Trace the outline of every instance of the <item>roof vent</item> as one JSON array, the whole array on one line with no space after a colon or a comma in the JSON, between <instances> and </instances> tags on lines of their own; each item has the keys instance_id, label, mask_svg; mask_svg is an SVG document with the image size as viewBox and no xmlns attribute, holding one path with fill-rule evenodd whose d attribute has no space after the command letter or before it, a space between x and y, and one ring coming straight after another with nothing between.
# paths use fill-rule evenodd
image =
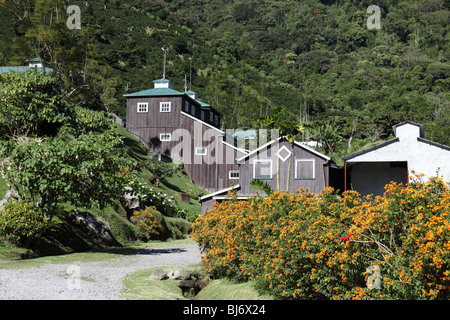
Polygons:
<instances>
[{"instance_id":1,"label":"roof vent","mask_svg":"<svg viewBox=\"0 0 450 320\"><path fill-rule=\"evenodd\" d=\"M154 85L154 88L168 88L172 89L173 87L172 83L169 80L165 79L158 79L153 81Z\"/></svg>"}]
</instances>

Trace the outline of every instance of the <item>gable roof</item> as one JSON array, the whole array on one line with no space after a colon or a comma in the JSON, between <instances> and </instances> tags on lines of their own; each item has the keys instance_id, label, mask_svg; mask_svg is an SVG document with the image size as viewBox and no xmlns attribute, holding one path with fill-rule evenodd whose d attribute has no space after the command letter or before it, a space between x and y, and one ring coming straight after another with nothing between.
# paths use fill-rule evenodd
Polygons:
<instances>
[{"instance_id":1,"label":"gable roof","mask_svg":"<svg viewBox=\"0 0 450 320\"><path fill-rule=\"evenodd\" d=\"M343 161L347 161L351 159L366 153L368 153L378 149L382 148L391 144L399 142L399 138L396 138L389 140L379 144L363 150L348 155L342 158Z\"/></svg>"},{"instance_id":2,"label":"gable roof","mask_svg":"<svg viewBox=\"0 0 450 320\"><path fill-rule=\"evenodd\" d=\"M393 130L395 135L397 136L397 128L404 125L413 125L419 127L420 132L417 138L417 142L425 143L445 150L450 151L450 147L448 146L431 141L424 138L424 127L417 123L410 121L405 121L393 126ZM396 138L389 140L369 148L350 154L342 158L343 161L347 161L357 157L364 154L368 153L395 143L397 143L401 140L397 137Z\"/></svg>"},{"instance_id":3,"label":"gable roof","mask_svg":"<svg viewBox=\"0 0 450 320\"><path fill-rule=\"evenodd\" d=\"M287 138L283 136L269 142L250 152L237 160L238 163L243 161L247 158L260 151L266 148L267 148L276 142L278 142L283 139L284 141ZM303 143L294 140L294 144L326 160L331 160L331 158L319 152Z\"/></svg>"}]
</instances>

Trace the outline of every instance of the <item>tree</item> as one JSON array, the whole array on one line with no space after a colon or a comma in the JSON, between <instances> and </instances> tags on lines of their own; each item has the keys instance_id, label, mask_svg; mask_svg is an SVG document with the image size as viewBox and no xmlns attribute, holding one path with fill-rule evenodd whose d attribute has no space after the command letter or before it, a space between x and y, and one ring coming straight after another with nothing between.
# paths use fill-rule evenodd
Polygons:
<instances>
[{"instance_id":1,"label":"tree","mask_svg":"<svg viewBox=\"0 0 450 320\"><path fill-rule=\"evenodd\" d=\"M164 162L161 161L151 162L150 169L152 173L153 173L156 178L156 181L155 186L158 187L161 180L164 180L173 175L173 168L168 164Z\"/></svg>"},{"instance_id":2,"label":"tree","mask_svg":"<svg viewBox=\"0 0 450 320\"><path fill-rule=\"evenodd\" d=\"M115 135L111 129L101 133L90 132L70 141L53 138L33 138L23 137L19 139L0 142L1 171L9 185L17 191L22 199L32 202L37 202L45 211L51 220L55 212L58 203L69 201L78 207L90 208L94 203L102 207L121 196L123 186L127 184L129 176L127 168L134 166L134 163L117 148L121 143L121 139Z\"/></svg>"},{"instance_id":3,"label":"tree","mask_svg":"<svg viewBox=\"0 0 450 320\"><path fill-rule=\"evenodd\" d=\"M340 128L336 126L332 126L331 124L327 123L328 124L318 126L313 132L312 137L316 140L323 145L324 152L329 154L333 153L338 143L342 137L340 133Z\"/></svg>"},{"instance_id":4,"label":"tree","mask_svg":"<svg viewBox=\"0 0 450 320\"><path fill-rule=\"evenodd\" d=\"M5 73L0 76L0 125L5 126L10 137L21 135L27 136L36 134L41 135L49 130L49 125L55 127L59 126L67 119L64 110L64 106L63 99L65 95L56 79L50 75L31 70L24 73L12 72Z\"/></svg>"}]
</instances>

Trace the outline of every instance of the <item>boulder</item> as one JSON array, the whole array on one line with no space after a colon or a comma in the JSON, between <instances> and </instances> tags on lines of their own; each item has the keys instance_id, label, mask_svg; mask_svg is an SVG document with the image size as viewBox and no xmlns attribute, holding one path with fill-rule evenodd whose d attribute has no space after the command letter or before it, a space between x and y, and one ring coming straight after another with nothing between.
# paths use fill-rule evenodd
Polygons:
<instances>
[{"instance_id":1,"label":"boulder","mask_svg":"<svg viewBox=\"0 0 450 320\"><path fill-rule=\"evenodd\" d=\"M150 276L150 278L160 280L164 280L169 278L168 275L162 268L159 267L154 270L154 271Z\"/></svg>"},{"instance_id":2,"label":"boulder","mask_svg":"<svg viewBox=\"0 0 450 320\"><path fill-rule=\"evenodd\" d=\"M74 220L87 234L101 243L105 245L117 245L117 241L114 238L111 232L109 224L105 220L100 217L95 217L88 212L84 212L74 211Z\"/></svg>"},{"instance_id":3,"label":"boulder","mask_svg":"<svg viewBox=\"0 0 450 320\"><path fill-rule=\"evenodd\" d=\"M195 280L179 280L178 279L177 284L183 291L186 290L191 290L189 289L193 288L195 282L193 281Z\"/></svg>"},{"instance_id":4,"label":"boulder","mask_svg":"<svg viewBox=\"0 0 450 320\"><path fill-rule=\"evenodd\" d=\"M128 219L130 219L132 215L133 211L138 210L141 208L141 200L139 195L134 194L131 187L125 187L124 190L124 194L122 198L122 202L123 206L126 211Z\"/></svg>"},{"instance_id":5,"label":"boulder","mask_svg":"<svg viewBox=\"0 0 450 320\"><path fill-rule=\"evenodd\" d=\"M176 280L186 280L190 279L192 275L191 272L185 269L178 269L180 270L176 270L173 274L173 278Z\"/></svg>"}]
</instances>

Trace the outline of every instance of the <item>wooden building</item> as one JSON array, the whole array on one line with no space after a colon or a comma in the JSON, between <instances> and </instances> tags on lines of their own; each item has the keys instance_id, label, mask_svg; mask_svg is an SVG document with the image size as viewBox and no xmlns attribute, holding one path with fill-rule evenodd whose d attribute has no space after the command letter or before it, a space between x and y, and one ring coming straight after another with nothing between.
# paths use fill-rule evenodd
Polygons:
<instances>
[{"instance_id":1,"label":"wooden building","mask_svg":"<svg viewBox=\"0 0 450 320\"><path fill-rule=\"evenodd\" d=\"M127 130L142 142L152 153L169 157L172 161L183 162L192 181L210 193L228 187L235 181L238 167L235 159L245 154L245 151L235 147L233 142L228 143L225 132L220 129L221 114L208 104L198 100L195 93L191 91L182 92L175 90L169 80L165 79L153 80L155 88L125 95L127 99L127 113L126 124Z\"/></svg>"},{"instance_id":2,"label":"wooden building","mask_svg":"<svg viewBox=\"0 0 450 320\"><path fill-rule=\"evenodd\" d=\"M200 198L202 205L202 214L212 208L213 203L217 201L221 201L227 197L227 193L231 190L235 190L238 199L245 199L258 193L264 194L263 191L256 190L250 187L251 181L255 179L268 183L273 190L278 191L287 190L295 193L298 189L305 188L314 193L318 193L322 190L330 185L330 176L331 168L333 164L330 158L318 152L305 144L296 141L292 143L288 142L285 137L281 137L263 145L249 153L237 159L239 166L239 178L234 185L227 188L205 196Z\"/></svg>"}]
</instances>

